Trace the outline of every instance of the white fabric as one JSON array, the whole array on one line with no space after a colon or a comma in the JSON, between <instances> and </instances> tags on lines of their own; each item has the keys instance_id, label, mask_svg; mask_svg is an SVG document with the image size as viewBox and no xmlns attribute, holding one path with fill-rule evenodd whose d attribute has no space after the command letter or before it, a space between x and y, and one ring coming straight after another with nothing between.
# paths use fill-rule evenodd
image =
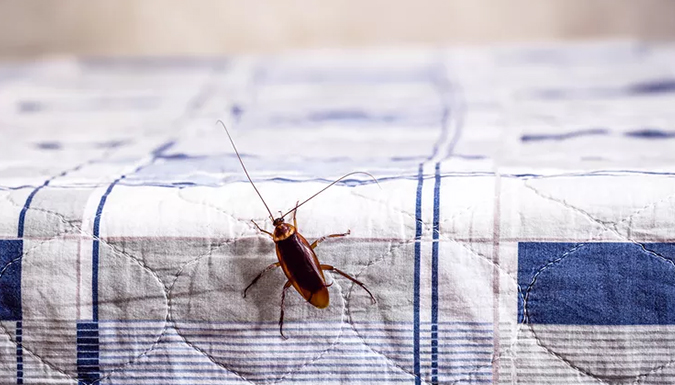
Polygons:
<instances>
[{"instance_id":1,"label":"white fabric","mask_svg":"<svg viewBox=\"0 0 675 385\"><path fill-rule=\"evenodd\" d=\"M673 383L675 299L672 235L675 231L675 46L609 42L605 43L488 48L308 52L269 57L57 60L0 66L0 384L92 383L112 384L349 383L429 383L578 384L610 382ZM240 292L266 266L276 261L273 241L254 227L250 219L271 230L268 214L243 173L218 119L227 123L251 175L273 213L288 210L341 175L360 169L376 175L379 186L364 175L352 176L298 209L298 229L310 242L322 236L351 230L349 237L327 240L315 249L321 262L340 268L365 283L379 301L374 306L361 288L336 274L326 273L332 305L316 310L291 289L287 296L284 341L277 330L281 289L286 280L281 271L270 272L243 298Z\"/></svg>"}]
</instances>

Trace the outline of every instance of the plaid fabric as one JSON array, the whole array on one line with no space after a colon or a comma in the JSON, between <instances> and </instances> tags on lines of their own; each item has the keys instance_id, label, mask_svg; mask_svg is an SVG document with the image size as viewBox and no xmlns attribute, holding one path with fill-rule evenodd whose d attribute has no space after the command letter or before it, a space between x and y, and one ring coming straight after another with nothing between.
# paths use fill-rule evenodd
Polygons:
<instances>
[{"instance_id":1,"label":"plaid fabric","mask_svg":"<svg viewBox=\"0 0 675 385\"><path fill-rule=\"evenodd\" d=\"M675 383L675 246L673 242L675 191L675 46L628 43L597 43L480 49L329 51L270 57L56 60L0 66L0 384L175 384L302 383L517 384ZM278 322L283 273L270 272L242 298L242 289L264 268L276 260L273 242L250 223L251 219L271 229L264 207L246 179L217 119L227 122L253 179L273 211L286 210L349 171L364 170L378 176L380 187L360 174L348 178L297 210L299 231L309 240L351 229L351 236L329 240L316 247L318 258L355 276L369 287L379 302L373 306L365 292L339 275L329 273L331 306L316 310L290 289L286 305L285 341L279 336Z\"/></svg>"}]
</instances>

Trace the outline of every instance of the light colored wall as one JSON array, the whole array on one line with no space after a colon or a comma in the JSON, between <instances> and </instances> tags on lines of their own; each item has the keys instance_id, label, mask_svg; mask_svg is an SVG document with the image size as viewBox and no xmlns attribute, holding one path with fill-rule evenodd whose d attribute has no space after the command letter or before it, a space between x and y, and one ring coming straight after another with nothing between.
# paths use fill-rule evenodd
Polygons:
<instances>
[{"instance_id":1,"label":"light colored wall","mask_svg":"<svg viewBox=\"0 0 675 385\"><path fill-rule=\"evenodd\" d=\"M0 57L22 57L49 54L117 54L132 55L155 54L209 54L251 52L271 52L295 48L336 47L424 43L430 44L469 43L596 38L675 39L675 0L237 0L0 0Z\"/></svg>"}]
</instances>

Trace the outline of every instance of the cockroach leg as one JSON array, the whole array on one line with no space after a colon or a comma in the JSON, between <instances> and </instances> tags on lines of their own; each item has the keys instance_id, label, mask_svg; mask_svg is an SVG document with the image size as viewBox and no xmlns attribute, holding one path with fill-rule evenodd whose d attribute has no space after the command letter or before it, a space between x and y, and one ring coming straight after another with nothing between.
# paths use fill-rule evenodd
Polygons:
<instances>
[{"instance_id":1,"label":"cockroach leg","mask_svg":"<svg viewBox=\"0 0 675 385\"><path fill-rule=\"evenodd\" d=\"M376 304L377 302L374 296L364 284L348 274L330 265L321 264L320 266L322 270L326 270L333 271L341 275L362 287L370 296L371 300L373 304Z\"/></svg>"},{"instance_id":2,"label":"cockroach leg","mask_svg":"<svg viewBox=\"0 0 675 385\"><path fill-rule=\"evenodd\" d=\"M287 281L283 288L282 292L280 310L279 329L281 336L285 339L289 339L283 333L284 308L284 307L286 292L291 285L292 285L291 281Z\"/></svg>"},{"instance_id":3,"label":"cockroach leg","mask_svg":"<svg viewBox=\"0 0 675 385\"><path fill-rule=\"evenodd\" d=\"M342 237L345 236L350 235L350 230L349 230L345 233L337 234L333 234L325 236L322 237L316 240L310 245L313 250L318 244L322 242L328 238Z\"/></svg>"},{"instance_id":4,"label":"cockroach leg","mask_svg":"<svg viewBox=\"0 0 675 385\"><path fill-rule=\"evenodd\" d=\"M243 294L244 299L249 288L250 288L264 275L268 272L280 266L280 262L276 262L268 266L258 274L248 286L244 289Z\"/></svg>"},{"instance_id":5,"label":"cockroach leg","mask_svg":"<svg viewBox=\"0 0 675 385\"><path fill-rule=\"evenodd\" d=\"M256 226L259 231L265 233L269 235L273 238L274 238L273 234L261 228L255 221L251 220L252 223Z\"/></svg>"},{"instance_id":6,"label":"cockroach leg","mask_svg":"<svg viewBox=\"0 0 675 385\"><path fill-rule=\"evenodd\" d=\"M299 201L300 200L296 201L296 205L294 210L293 211L293 224L296 229L296 231L300 231L298 229L296 216L297 214L297 210Z\"/></svg>"}]
</instances>

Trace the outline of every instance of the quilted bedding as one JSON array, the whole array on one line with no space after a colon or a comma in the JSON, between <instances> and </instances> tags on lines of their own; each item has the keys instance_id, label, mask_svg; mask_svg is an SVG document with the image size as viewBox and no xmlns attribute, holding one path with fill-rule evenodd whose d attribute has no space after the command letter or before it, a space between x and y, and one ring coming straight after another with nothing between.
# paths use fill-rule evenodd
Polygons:
<instances>
[{"instance_id":1,"label":"quilted bedding","mask_svg":"<svg viewBox=\"0 0 675 385\"><path fill-rule=\"evenodd\" d=\"M238 384L242 383L433 384L674 384L675 372L675 45L623 42L453 49L399 49L306 52L270 57L103 59L58 59L0 66L0 384ZM318 258L357 277L376 295L376 305L358 285L329 272L331 306L316 310L291 289L286 300L285 340L280 337L277 321L284 276L279 270L268 273L242 298L242 289L265 267L276 260L273 241L254 227L251 218L271 231L268 214L243 173L218 119L227 123L249 171L273 212L284 211L347 172L364 169L378 177L379 186L363 175L352 175L297 210L299 231L311 242L324 235L352 231L348 237L329 239L316 247Z\"/></svg>"}]
</instances>

